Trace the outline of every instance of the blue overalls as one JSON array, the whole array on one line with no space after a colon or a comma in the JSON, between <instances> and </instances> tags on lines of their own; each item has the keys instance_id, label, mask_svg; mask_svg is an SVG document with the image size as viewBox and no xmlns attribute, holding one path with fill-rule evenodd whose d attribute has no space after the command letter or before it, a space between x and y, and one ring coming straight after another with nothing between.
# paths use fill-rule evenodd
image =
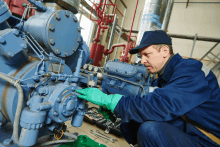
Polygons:
<instances>
[{"instance_id":1,"label":"blue overalls","mask_svg":"<svg viewBox=\"0 0 220 147\"><path fill-rule=\"evenodd\" d=\"M191 120L202 126L217 137L220 138L220 89L215 75L204 65L199 61L192 59L183 59L178 53L172 57L165 70L162 76L157 78L151 85L159 87L154 90L154 91L147 94L142 97L138 95L134 97L130 96L123 96L115 108L114 113L123 120L121 127L121 132L122 134L129 144L134 144L138 143L138 147L198 147L202 146L209 147L220 146L218 145L208 137L201 132L193 125L185 122L181 117L183 114Z\"/></svg>"}]
</instances>

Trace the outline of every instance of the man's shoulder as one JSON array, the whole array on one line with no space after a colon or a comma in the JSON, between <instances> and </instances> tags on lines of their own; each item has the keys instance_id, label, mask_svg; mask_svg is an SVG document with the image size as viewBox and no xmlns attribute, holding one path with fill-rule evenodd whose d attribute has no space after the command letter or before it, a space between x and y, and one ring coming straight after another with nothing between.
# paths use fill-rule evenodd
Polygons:
<instances>
[{"instance_id":1,"label":"man's shoulder","mask_svg":"<svg viewBox=\"0 0 220 147\"><path fill-rule=\"evenodd\" d=\"M184 66L182 67L186 68L189 67L187 68L193 67L201 69L203 65L204 64L200 61L193 59L190 58L186 59L182 58L177 64L176 67L179 67Z\"/></svg>"}]
</instances>

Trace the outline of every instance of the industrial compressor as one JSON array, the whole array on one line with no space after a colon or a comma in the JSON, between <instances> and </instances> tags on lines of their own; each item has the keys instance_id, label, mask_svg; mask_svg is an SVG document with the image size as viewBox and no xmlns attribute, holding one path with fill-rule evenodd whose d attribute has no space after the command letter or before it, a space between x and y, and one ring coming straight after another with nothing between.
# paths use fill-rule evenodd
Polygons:
<instances>
[{"instance_id":1,"label":"industrial compressor","mask_svg":"<svg viewBox=\"0 0 220 147\"><path fill-rule=\"evenodd\" d=\"M25 10L23 16L20 18L13 16L6 2L0 0L0 81L0 146L32 146L36 144L39 137L52 133L58 134L66 129L64 124L67 120L71 120L72 127L81 127L83 118L88 106L87 101L77 98L76 90L87 87L94 87L102 89L102 91L109 94L113 93L137 95L138 94L142 95L147 93L150 85L150 78L144 65L134 65L116 61L110 61L105 64L104 69L91 65L93 61L89 58L90 54L89 50L81 35L81 30L78 20L72 11L65 10L59 6L60 2L45 2L29 0L32 5L24 4ZM32 16L26 20L26 14L31 9L35 9L35 15ZM11 122L11 128L7 124Z\"/></svg>"}]
</instances>

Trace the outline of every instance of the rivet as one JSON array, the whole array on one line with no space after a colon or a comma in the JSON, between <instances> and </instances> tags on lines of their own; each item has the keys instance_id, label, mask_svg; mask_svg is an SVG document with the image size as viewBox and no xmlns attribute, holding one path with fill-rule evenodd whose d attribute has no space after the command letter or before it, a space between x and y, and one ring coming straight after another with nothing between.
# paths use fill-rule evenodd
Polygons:
<instances>
[{"instance_id":1,"label":"rivet","mask_svg":"<svg viewBox=\"0 0 220 147\"><path fill-rule=\"evenodd\" d=\"M50 31L54 31L55 29L55 28L51 23L49 27Z\"/></svg>"},{"instance_id":2,"label":"rivet","mask_svg":"<svg viewBox=\"0 0 220 147\"><path fill-rule=\"evenodd\" d=\"M59 13L58 13L56 14L55 15L56 19L59 20L61 19L61 17Z\"/></svg>"},{"instance_id":3,"label":"rivet","mask_svg":"<svg viewBox=\"0 0 220 147\"><path fill-rule=\"evenodd\" d=\"M3 44L5 43L5 41L4 37L1 37L0 35L0 43Z\"/></svg>"},{"instance_id":4,"label":"rivet","mask_svg":"<svg viewBox=\"0 0 220 147\"><path fill-rule=\"evenodd\" d=\"M54 45L55 43L54 39L50 39L49 41L51 45Z\"/></svg>"}]
</instances>

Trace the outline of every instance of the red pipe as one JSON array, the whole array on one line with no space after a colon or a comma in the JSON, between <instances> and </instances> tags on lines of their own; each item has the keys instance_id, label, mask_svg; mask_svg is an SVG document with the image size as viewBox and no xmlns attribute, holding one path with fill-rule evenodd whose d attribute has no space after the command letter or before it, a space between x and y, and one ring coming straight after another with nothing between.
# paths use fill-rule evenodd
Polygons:
<instances>
[{"instance_id":1,"label":"red pipe","mask_svg":"<svg viewBox=\"0 0 220 147\"><path fill-rule=\"evenodd\" d=\"M129 44L132 30L134 22L135 17L138 4L138 0L137 0L136 5L136 6L133 18L132 24L128 38L128 43L126 47L125 52L121 59L120 60L120 61L125 62L129 61L128 60L128 53L130 49L131 49Z\"/></svg>"},{"instance_id":2,"label":"red pipe","mask_svg":"<svg viewBox=\"0 0 220 147\"><path fill-rule=\"evenodd\" d=\"M124 16L120 11L120 10L117 9L119 8L116 8L121 15ZM108 0L111 2L112 5L114 3L110 0Z\"/></svg>"},{"instance_id":3,"label":"red pipe","mask_svg":"<svg viewBox=\"0 0 220 147\"><path fill-rule=\"evenodd\" d=\"M126 45L124 44L114 44L116 45L112 45L111 50L106 49L103 51L104 55L107 55L112 53L116 47L123 47L123 51L125 49Z\"/></svg>"}]
</instances>

